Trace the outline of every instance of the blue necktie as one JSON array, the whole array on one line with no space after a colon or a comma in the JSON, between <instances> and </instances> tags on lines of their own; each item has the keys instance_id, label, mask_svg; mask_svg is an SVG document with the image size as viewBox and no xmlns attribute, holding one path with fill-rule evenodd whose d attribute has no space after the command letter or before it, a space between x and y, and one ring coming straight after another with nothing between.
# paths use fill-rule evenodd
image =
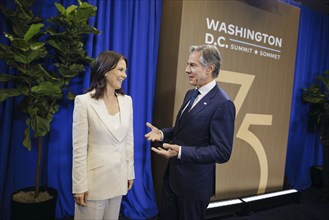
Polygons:
<instances>
[{"instance_id":1,"label":"blue necktie","mask_svg":"<svg viewBox=\"0 0 329 220\"><path fill-rule=\"evenodd\" d=\"M178 126L181 126L181 122L185 120L185 119L188 114L187 114L190 110L195 100L195 99L199 94L200 93L199 90L196 89L192 94L187 107L185 109L181 115L178 122Z\"/></svg>"},{"instance_id":2,"label":"blue necktie","mask_svg":"<svg viewBox=\"0 0 329 220\"><path fill-rule=\"evenodd\" d=\"M182 115L184 115L184 114L189 112L196 98L199 94L200 93L198 89L197 89L195 90L194 90L192 94L188 105L185 109Z\"/></svg>"}]
</instances>

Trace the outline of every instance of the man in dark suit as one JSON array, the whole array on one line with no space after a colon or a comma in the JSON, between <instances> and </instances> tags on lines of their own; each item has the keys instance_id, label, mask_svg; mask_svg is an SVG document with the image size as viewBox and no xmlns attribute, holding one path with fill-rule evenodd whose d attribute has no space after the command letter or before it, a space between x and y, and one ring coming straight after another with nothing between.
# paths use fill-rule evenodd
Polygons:
<instances>
[{"instance_id":1,"label":"man in dark suit","mask_svg":"<svg viewBox=\"0 0 329 220\"><path fill-rule=\"evenodd\" d=\"M232 149L234 132L235 112L235 107L229 96L217 85L216 80L219 73L221 62L221 58L220 53L215 46L208 45L190 46L190 54L187 63L186 71L188 78L189 84L197 88L187 91L183 104L178 113L174 128L165 128L160 130L148 122L147 125L152 130L144 136L150 141L162 141L163 145L159 148L152 147L152 151L170 159L164 176L162 200L159 219L168 219L200 220L205 219L205 213L211 197L215 192L215 163L226 163L230 157Z\"/></svg>"}]
</instances>

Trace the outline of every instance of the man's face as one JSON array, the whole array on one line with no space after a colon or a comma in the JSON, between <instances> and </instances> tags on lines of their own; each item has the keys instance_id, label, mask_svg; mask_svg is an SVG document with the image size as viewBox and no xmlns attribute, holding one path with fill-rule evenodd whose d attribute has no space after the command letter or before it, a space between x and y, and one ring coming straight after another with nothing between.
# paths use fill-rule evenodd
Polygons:
<instances>
[{"instance_id":1,"label":"man's face","mask_svg":"<svg viewBox=\"0 0 329 220\"><path fill-rule=\"evenodd\" d=\"M199 88L211 81L211 73L208 68L202 65L199 60L200 56L200 53L196 51L195 51L190 54L187 62L187 66L185 70L186 74L187 72L188 80L189 84L198 88Z\"/></svg>"}]
</instances>

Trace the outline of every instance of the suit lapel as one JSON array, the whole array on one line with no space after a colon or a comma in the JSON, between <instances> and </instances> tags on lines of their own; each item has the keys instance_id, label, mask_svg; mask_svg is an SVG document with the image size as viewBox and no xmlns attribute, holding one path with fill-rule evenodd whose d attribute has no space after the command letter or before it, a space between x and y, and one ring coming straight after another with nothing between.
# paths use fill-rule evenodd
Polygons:
<instances>
[{"instance_id":1,"label":"suit lapel","mask_svg":"<svg viewBox=\"0 0 329 220\"><path fill-rule=\"evenodd\" d=\"M104 99L92 99L91 105L92 107L95 111L98 116L98 117L106 127L111 134L116 140L120 142L126 134L126 133L122 131L123 125L125 122L126 124L129 117L127 114L127 110L128 111L124 105L124 103L122 98L119 94L118 99L118 100L120 111L120 119L121 123L118 129L115 129L112 123L111 124L110 116L108 112L105 104L103 100Z\"/></svg>"},{"instance_id":2,"label":"suit lapel","mask_svg":"<svg viewBox=\"0 0 329 220\"><path fill-rule=\"evenodd\" d=\"M182 112L184 108L187 104L190 99L190 98L192 94L192 92L191 91L194 91L192 90L189 91L191 92L187 93L185 97L182 105L176 117L175 123L175 127L178 127L179 125L182 114Z\"/></svg>"},{"instance_id":3,"label":"suit lapel","mask_svg":"<svg viewBox=\"0 0 329 220\"><path fill-rule=\"evenodd\" d=\"M121 124L119 128L117 131L116 136L119 141L122 141L125 136L126 136L128 128L129 128L130 112L130 106L127 106L127 102L125 102L124 97L125 96L119 95L118 95L118 100L120 111L120 120Z\"/></svg>"},{"instance_id":4,"label":"suit lapel","mask_svg":"<svg viewBox=\"0 0 329 220\"><path fill-rule=\"evenodd\" d=\"M186 116L182 118L183 120L179 122L178 130L180 130L185 127L185 126L189 120L191 120L195 117L196 117L198 113L205 109L206 107L212 103L212 100L218 91L218 87L217 85L196 104ZM186 101L182 106L180 111L180 113L186 104ZM187 100L189 100L188 98Z\"/></svg>"}]
</instances>

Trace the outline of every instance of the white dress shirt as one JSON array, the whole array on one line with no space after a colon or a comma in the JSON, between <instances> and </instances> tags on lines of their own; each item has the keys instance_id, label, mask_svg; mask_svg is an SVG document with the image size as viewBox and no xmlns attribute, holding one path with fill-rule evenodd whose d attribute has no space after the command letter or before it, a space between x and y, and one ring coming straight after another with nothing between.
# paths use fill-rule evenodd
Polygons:
<instances>
[{"instance_id":1,"label":"white dress shirt","mask_svg":"<svg viewBox=\"0 0 329 220\"><path fill-rule=\"evenodd\" d=\"M214 80L207 84L199 88L195 88L199 90L199 94L194 101L194 102L191 107L191 111L195 105L208 93L216 86L216 81L214 78ZM181 146L179 146L179 150L177 158L180 159L181 157ZM185 109L188 105L188 103L187 103L182 112L184 112Z\"/></svg>"}]
</instances>

